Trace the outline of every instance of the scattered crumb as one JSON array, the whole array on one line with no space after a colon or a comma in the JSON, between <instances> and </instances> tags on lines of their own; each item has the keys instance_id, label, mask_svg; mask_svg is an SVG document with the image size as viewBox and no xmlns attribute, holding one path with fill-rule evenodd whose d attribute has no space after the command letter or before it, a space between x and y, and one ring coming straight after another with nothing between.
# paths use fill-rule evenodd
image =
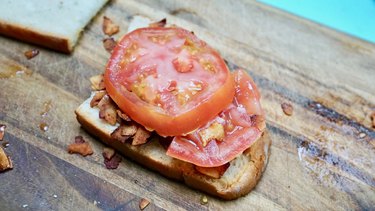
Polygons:
<instances>
[{"instance_id":1,"label":"scattered crumb","mask_svg":"<svg viewBox=\"0 0 375 211\"><path fill-rule=\"evenodd\" d=\"M151 202L146 199L144 198L143 197L139 203L139 208L142 210L146 208L150 203Z\"/></svg>"},{"instance_id":2,"label":"scattered crumb","mask_svg":"<svg viewBox=\"0 0 375 211\"><path fill-rule=\"evenodd\" d=\"M8 157L2 147L0 147L0 172L7 171L5 170L12 169L13 167L12 162L9 156Z\"/></svg>"},{"instance_id":3,"label":"scattered crumb","mask_svg":"<svg viewBox=\"0 0 375 211\"><path fill-rule=\"evenodd\" d=\"M39 54L39 50L35 49L31 49L33 50L29 50L24 53L25 57L29 60L33 58Z\"/></svg>"},{"instance_id":4,"label":"scattered crumb","mask_svg":"<svg viewBox=\"0 0 375 211\"><path fill-rule=\"evenodd\" d=\"M106 159L103 154L104 159L104 163L107 169L117 169L122 159L121 156L116 153L112 156L112 158L110 159Z\"/></svg>"},{"instance_id":5,"label":"scattered crumb","mask_svg":"<svg viewBox=\"0 0 375 211\"><path fill-rule=\"evenodd\" d=\"M289 116L291 116L293 113L293 108L291 104L287 103L283 103L282 102L281 107L284 113L285 114Z\"/></svg>"},{"instance_id":6,"label":"scattered crumb","mask_svg":"<svg viewBox=\"0 0 375 211\"><path fill-rule=\"evenodd\" d=\"M119 32L119 26L113 23L113 21L109 18L105 16L103 18L103 24L102 29L103 31L106 35L111 36Z\"/></svg>"},{"instance_id":7,"label":"scattered crumb","mask_svg":"<svg viewBox=\"0 0 375 211\"><path fill-rule=\"evenodd\" d=\"M2 141L5 133L6 125L2 124L0 124L0 141Z\"/></svg>"},{"instance_id":8,"label":"scattered crumb","mask_svg":"<svg viewBox=\"0 0 375 211\"><path fill-rule=\"evenodd\" d=\"M57 195L55 194L54 193L53 198L57 198Z\"/></svg>"},{"instance_id":9,"label":"scattered crumb","mask_svg":"<svg viewBox=\"0 0 375 211\"><path fill-rule=\"evenodd\" d=\"M375 128L375 110L371 115L372 123L372 127Z\"/></svg>"},{"instance_id":10,"label":"scattered crumb","mask_svg":"<svg viewBox=\"0 0 375 211\"><path fill-rule=\"evenodd\" d=\"M43 122L39 124L40 131L41 130L44 132L48 131L49 127L48 124L47 124L44 122Z\"/></svg>"},{"instance_id":11,"label":"scattered crumb","mask_svg":"<svg viewBox=\"0 0 375 211\"><path fill-rule=\"evenodd\" d=\"M202 195L200 201L201 204L204 205L208 203L208 199L206 195Z\"/></svg>"},{"instance_id":12,"label":"scattered crumb","mask_svg":"<svg viewBox=\"0 0 375 211\"><path fill-rule=\"evenodd\" d=\"M113 49L114 49L117 44L117 42L113 39L115 38L106 38L104 39L103 40L103 45L106 51L109 51L107 52L111 53Z\"/></svg>"},{"instance_id":13,"label":"scattered crumb","mask_svg":"<svg viewBox=\"0 0 375 211\"><path fill-rule=\"evenodd\" d=\"M28 204L24 204L23 203L22 208L27 208L28 206Z\"/></svg>"},{"instance_id":14,"label":"scattered crumb","mask_svg":"<svg viewBox=\"0 0 375 211\"><path fill-rule=\"evenodd\" d=\"M360 134L359 132L359 136L358 134L359 138L361 138L361 139L366 137L368 135L366 133L362 132Z\"/></svg>"},{"instance_id":15,"label":"scattered crumb","mask_svg":"<svg viewBox=\"0 0 375 211\"><path fill-rule=\"evenodd\" d=\"M70 144L68 147L68 151L70 154L75 153L82 154L80 155L85 156L93 154L93 151L89 143L85 142L85 141L82 136L76 136L75 139L75 143Z\"/></svg>"}]
</instances>

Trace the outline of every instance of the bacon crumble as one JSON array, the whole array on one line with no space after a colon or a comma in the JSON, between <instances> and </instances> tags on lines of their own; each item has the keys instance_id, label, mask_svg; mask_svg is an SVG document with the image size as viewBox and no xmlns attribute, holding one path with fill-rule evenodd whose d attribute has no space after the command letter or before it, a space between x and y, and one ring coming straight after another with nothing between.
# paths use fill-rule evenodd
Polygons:
<instances>
[{"instance_id":1,"label":"bacon crumble","mask_svg":"<svg viewBox=\"0 0 375 211\"><path fill-rule=\"evenodd\" d=\"M109 36L111 36L119 32L119 26L113 23L113 21L109 18L105 16L103 18L103 22L102 29L105 34Z\"/></svg>"},{"instance_id":2,"label":"bacon crumble","mask_svg":"<svg viewBox=\"0 0 375 211\"><path fill-rule=\"evenodd\" d=\"M39 50L37 49L31 49L33 50L29 50L24 53L25 57L29 60L33 58L39 54Z\"/></svg>"},{"instance_id":3,"label":"bacon crumble","mask_svg":"<svg viewBox=\"0 0 375 211\"><path fill-rule=\"evenodd\" d=\"M142 198L139 203L139 207L142 211L143 210L150 204L150 201L146 200L148 199Z\"/></svg>"},{"instance_id":4,"label":"bacon crumble","mask_svg":"<svg viewBox=\"0 0 375 211\"><path fill-rule=\"evenodd\" d=\"M113 50L117 44L117 42L113 39L115 38L110 37L112 38L107 38L103 39L103 45L106 51L110 53L112 53Z\"/></svg>"},{"instance_id":5,"label":"bacon crumble","mask_svg":"<svg viewBox=\"0 0 375 211\"><path fill-rule=\"evenodd\" d=\"M70 154L76 153L81 155L85 157L85 156L94 154L93 153L93 151L91 147L88 142L85 141L82 136L76 136L75 139L75 143L70 144L67 149Z\"/></svg>"},{"instance_id":6,"label":"bacon crumble","mask_svg":"<svg viewBox=\"0 0 375 211\"><path fill-rule=\"evenodd\" d=\"M110 159L106 159L103 154L104 159L104 163L107 169L117 169L119 165L122 160L122 157L116 153L114 153L114 154Z\"/></svg>"},{"instance_id":7,"label":"bacon crumble","mask_svg":"<svg viewBox=\"0 0 375 211\"><path fill-rule=\"evenodd\" d=\"M6 170L14 168L13 167L13 165L11 159L5 152L1 146L0 148L0 172L2 172Z\"/></svg>"},{"instance_id":8,"label":"bacon crumble","mask_svg":"<svg viewBox=\"0 0 375 211\"><path fill-rule=\"evenodd\" d=\"M104 79L103 74L99 74L101 75L97 75L93 76L89 79L91 83L91 87L92 89L97 91L104 90L105 88Z\"/></svg>"},{"instance_id":9,"label":"bacon crumble","mask_svg":"<svg viewBox=\"0 0 375 211\"><path fill-rule=\"evenodd\" d=\"M283 103L282 102L281 107L284 113L285 114L289 116L291 116L293 113L293 108L291 104L287 103Z\"/></svg>"}]
</instances>

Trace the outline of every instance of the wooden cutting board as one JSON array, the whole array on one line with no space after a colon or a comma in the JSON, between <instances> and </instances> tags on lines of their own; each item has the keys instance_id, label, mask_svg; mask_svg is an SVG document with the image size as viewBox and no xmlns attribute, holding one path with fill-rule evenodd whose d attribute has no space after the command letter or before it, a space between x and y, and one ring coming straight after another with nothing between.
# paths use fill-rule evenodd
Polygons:
<instances>
[{"instance_id":1,"label":"wooden cutting board","mask_svg":"<svg viewBox=\"0 0 375 211\"><path fill-rule=\"evenodd\" d=\"M234 210L372 210L375 206L375 132L371 125L370 114L375 111L375 45L348 36L253 1L149 1L117 0L108 4L85 30L73 54L68 56L0 36L0 124L7 125L5 139L10 144L5 150L12 158L15 169L0 174L0 210L17 210L21 209L40 210L138 210L138 204L141 198L146 198L152 202L145 210ZM105 37L101 30L103 15L109 16L122 30L115 38L119 38L126 30L131 17L139 14L157 20L167 17L168 21L194 31L197 35L219 51L228 62L230 67L243 67L253 76L262 94L262 104L267 114L267 126L273 141L268 167L256 188L246 196L234 201L224 201L208 196L208 204L202 205L199 200L203 194L188 188L182 184L167 179L125 159L117 170L108 170L104 167L102 155L103 145L81 129L75 118L74 110L90 93L89 77L103 72L109 54L103 48L101 40ZM66 147L78 135L82 135L94 147L94 155L86 157L67 154ZM41 51L37 57L27 61L23 52L37 47ZM290 103L294 107L293 116L285 116L280 105L284 102ZM47 131L41 130L40 126L49 126Z\"/></svg>"}]
</instances>

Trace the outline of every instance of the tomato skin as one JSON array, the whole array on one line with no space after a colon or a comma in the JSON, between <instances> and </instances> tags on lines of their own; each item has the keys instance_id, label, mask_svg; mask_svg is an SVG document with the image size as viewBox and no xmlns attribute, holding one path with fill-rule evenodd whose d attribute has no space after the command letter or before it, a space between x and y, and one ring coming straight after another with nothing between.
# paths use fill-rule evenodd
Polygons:
<instances>
[{"instance_id":1,"label":"tomato skin","mask_svg":"<svg viewBox=\"0 0 375 211\"><path fill-rule=\"evenodd\" d=\"M119 73L125 69L129 75L136 71L133 67L139 67L134 65L127 69L123 67L121 63L124 59L126 52L126 48L131 49L133 45L130 45L128 40L145 30L149 31L152 30L156 31L173 30L169 28L165 28L155 27L153 28L144 28L136 30L124 36L115 48L107 65L104 77L104 82L108 93L122 111L131 117L131 119L151 130L155 130L160 136L174 136L188 133L205 124L230 104L234 96L235 91L234 82L224 61L217 52L212 49L189 32L179 28L174 29L181 35L189 38L188 46L190 49L193 43L209 52L208 54L215 59L216 68L219 68L221 76L221 85L214 89L202 100L198 97L192 96L193 101L188 103L189 108L184 107L183 112L180 112L176 109L169 113L161 108L146 102L132 92L118 85L124 80L130 80L129 77L118 77ZM190 63L186 62L185 57L181 60L173 59L174 63L170 65L176 69L177 74L193 74L197 71L196 66L198 66L196 61L194 66ZM165 86L167 91L173 91L176 87L175 81L179 82L176 78L168 82ZM172 106L168 103L168 96L154 101L167 108ZM143 93L145 99L156 97L148 90ZM162 54L155 59L165 59ZM183 56L186 56L186 52L182 52ZM211 63L207 67L212 68ZM165 99L167 102L159 102Z\"/></svg>"},{"instance_id":2,"label":"tomato skin","mask_svg":"<svg viewBox=\"0 0 375 211\"><path fill-rule=\"evenodd\" d=\"M260 95L255 84L249 75L241 70L233 72L233 78L235 82L236 94L232 103L217 116L209 121L206 125L198 129L193 133L186 136L176 136L171 143L167 151L167 155L202 167L215 167L223 165L232 160L239 154L251 146L263 133L263 127L259 127L264 123L264 115L259 102ZM210 140L206 146L207 141L202 140L201 132L209 129L215 123L219 123L223 125L225 133L225 137L218 140L218 138Z\"/></svg>"}]
</instances>

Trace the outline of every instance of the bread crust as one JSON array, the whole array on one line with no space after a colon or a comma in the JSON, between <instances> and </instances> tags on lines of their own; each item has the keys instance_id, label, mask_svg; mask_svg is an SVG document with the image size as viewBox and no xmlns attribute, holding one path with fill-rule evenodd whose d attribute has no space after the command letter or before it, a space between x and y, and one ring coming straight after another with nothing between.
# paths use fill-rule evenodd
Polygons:
<instances>
[{"instance_id":1,"label":"bread crust","mask_svg":"<svg viewBox=\"0 0 375 211\"><path fill-rule=\"evenodd\" d=\"M65 53L71 53L73 50L73 45L68 38L58 37L54 35L50 34L44 33L39 32L30 28L23 27L15 24L11 24L1 21L0 22L0 34L20 40L28 42L34 44L40 45L50 49L56 50Z\"/></svg>"},{"instance_id":2,"label":"bread crust","mask_svg":"<svg viewBox=\"0 0 375 211\"><path fill-rule=\"evenodd\" d=\"M88 109L97 109L89 107L89 103L90 99L88 99L75 111L77 119L83 128L89 133L99 138L104 143L112 147L125 156L148 168L158 172L166 177L181 181L191 187L226 200L232 200L245 195L251 191L260 179L268 161L269 149L271 141L267 131L263 133L261 137L248 149L242 154L232 161L230 166L221 178L215 179L202 174L195 170L194 165L168 156L165 153L166 151L157 139L159 137L155 137L145 144L138 146L133 146L127 143L123 143L113 139L110 134L110 130L102 127L105 122L92 114Z\"/></svg>"}]
</instances>

